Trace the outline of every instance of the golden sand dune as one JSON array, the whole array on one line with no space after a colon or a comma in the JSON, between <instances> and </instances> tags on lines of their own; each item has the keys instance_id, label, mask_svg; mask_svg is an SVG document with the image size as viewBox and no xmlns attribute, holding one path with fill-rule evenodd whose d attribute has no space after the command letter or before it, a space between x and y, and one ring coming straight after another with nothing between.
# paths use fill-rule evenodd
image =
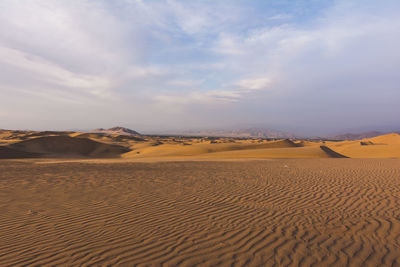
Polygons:
<instances>
[{"instance_id":1,"label":"golden sand dune","mask_svg":"<svg viewBox=\"0 0 400 267\"><path fill-rule=\"evenodd\" d=\"M232 155L241 154L236 151L250 150L259 155L258 150L272 149L277 148L294 148L300 146L287 139L285 140L273 141L262 143L213 143L202 143L189 145L175 144L140 145L139 147L132 147L134 150L123 155L123 157L161 157L188 156L209 155L213 157L214 153L223 152L230 152L228 154L232 153Z\"/></svg>"},{"instance_id":2,"label":"golden sand dune","mask_svg":"<svg viewBox=\"0 0 400 267\"><path fill-rule=\"evenodd\" d=\"M0 140L4 143L11 143L20 141L26 138L24 137L33 133L32 131L23 131L5 130L0 130Z\"/></svg>"},{"instance_id":3,"label":"golden sand dune","mask_svg":"<svg viewBox=\"0 0 400 267\"><path fill-rule=\"evenodd\" d=\"M290 140L286 139L277 141L268 141L261 143L252 143L248 142L234 143L201 143L188 146L173 144L152 145L148 144L143 144L131 147L132 151L122 155L122 157L127 158L180 158L184 157L197 158L208 158L213 159L218 158L222 159L227 158L275 158L318 158L341 157L346 157L326 147L322 148L319 143L294 142Z\"/></svg>"},{"instance_id":4,"label":"golden sand dune","mask_svg":"<svg viewBox=\"0 0 400 267\"><path fill-rule=\"evenodd\" d=\"M15 150L32 153L38 153L43 155L43 157L117 157L121 154L130 151L126 148L121 146L106 144L83 138L75 138L68 136L46 136L44 137L40 137L23 141L9 145L8 147Z\"/></svg>"},{"instance_id":5,"label":"golden sand dune","mask_svg":"<svg viewBox=\"0 0 400 267\"><path fill-rule=\"evenodd\" d=\"M364 139L355 141L328 142L327 146L336 152L352 158L400 158L400 134L393 133L368 139Z\"/></svg>"},{"instance_id":6,"label":"golden sand dune","mask_svg":"<svg viewBox=\"0 0 400 267\"><path fill-rule=\"evenodd\" d=\"M195 158L261 158L315 158L338 157L363 158L400 158L400 134L389 134L372 138L352 141L322 141L298 140L294 141L289 139L270 141L259 139L207 138L163 137L153 137L118 135L109 135L94 133L46 131L42 132L24 131L11 131L1 130L0 135L0 145L10 145L9 148L27 152L40 154L44 157L121 157L126 159L159 158L170 159L186 157ZM6 153L3 148L3 158Z\"/></svg>"},{"instance_id":7,"label":"golden sand dune","mask_svg":"<svg viewBox=\"0 0 400 267\"><path fill-rule=\"evenodd\" d=\"M228 151L213 153L202 155L200 157L213 159L224 158L229 158L233 159L236 158L240 159L251 158L255 159L258 158L304 158L330 158L331 156L320 149L321 148L316 146L314 147L307 147L285 148L278 148L256 149L248 149L232 151Z\"/></svg>"},{"instance_id":8,"label":"golden sand dune","mask_svg":"<svg viewBox=\"0 0 400 267\"><path fill-rule=\"evenodd\" d=\"M98 133L81 133L77 132L69 135L72 137L79 138L85 138L90 139L101 142L108 143L122 142L131 141L139 141L141 142L146 140L138 136L117 135L109 135Z\"/></svg>"},{"instance_id":9,"label":"golden sand dune","mask_svg":"<svg viewBox=\"0 0 400 267\"><path fill-rule=\"evenodd\" d=\"M9 138L12 136L12 131L8 130L0 130L0 139L4 139Z\"/></svg>"},{"instance_id":10,"label":"golden sand dune","mask_svg":"<svg viewBox=\"0 0 400 267\"><path fill-rule=\"evenodd\" d=\"M333 158L348 158L348 157L337 152L333 150L326 146L323 145L319 147L328 155Z\"/></svg>"},{"instance_id":11,"label":"golden sand dune","mask_svg":"<svg viewBox=\"0 0 400 267\"><path fill-rule=\"evenodd\" d=\"M338 147L330 147L335 151L342 154L352 158L400 158L400 145L372 145L364 146L359 144L357 145L353 145Z\"/></svg>"},{"instance_id":12,"label":"golden sand dune","mask_svg":"<svg viewBox=\"0 0 400 267\"><path fill-rule=\"evenodd\" d=\"M63 131L39 131L37 132L28 132L24 135L19 135L19 138L24 140L37 137L54 136L68 136L73 132Z\"/></svg>"},{"instance_id":13,"label":"golden sand dune","mask_svg":"<svg viewBox=\"0 0 400 267\"><path fill-rule=\"evenodd\" d=\"M370 141L376 144L381 144L396 145L400 145L400 134L394 133L390 133L392 134L388 134L379 136L373 138L365 139L366 140Z\"/></svg>"},{"instance_id":14,"label":"golden sand dune","mask_svg":"<svg viewBox=\"0 0 400 267\"><path fill-rule=\"evenodd\" d=\"M0 143L6 144L10 144L18 142L25 140L34 139L34 138L50 136L67 136L75 134L73 132L65 131L44 131L12 130L0 130Z\"/></svg>"},{"instance_id":15,"label":"golden sand dune","mask_svg":"<svg viewBox=\"0 0 400 267\"><path fill-rule=\"evenodd\" d=\"M102 134L88 133L83 133L77 132L69 135L72 137L77 138L78 138L94 140L94 141L103 143L112 144L116 142L110 137L112 136L107 136Z\"/></svg>"},{"instance_id":16,"label":"golden sand dune","mask_svg":"<svg viewBox=\"0 0 400 267\"><path fill-rule=\"evenodd\" d=\"M83 138L96 139L102 139L104 136L100 134L86 133L78 132L76 132L71 134L68 136L73 137Z\"/></svg>"},{"instance_id":17,"label":"golden sand dune","mask_svg":"<svg viewBox=\"0 0 400 267\"><path fill-rule=\"evenodd\" d=\"M219 162L109 163L93 164L83 163L34 164L30 161L0 161L0 263L4 266L220 266L400 266L400 160L318 159Z\"/></svg>"},{"instance_id":18,"label":"golden sand dune","mask_svg":"<svg viewBox=\"0 0 400 267\"><path fill-rule=\"evenodd\" d=\"M17 131L9 130L7 139L8 138L10 139L25 140L38 137L51 136L67 136L71 134L72 134L72 132L64 131ZM3 137L0 133L0 139L6 138L4 136L4 131L3 133Z\"/></svg>"}]
</instances>

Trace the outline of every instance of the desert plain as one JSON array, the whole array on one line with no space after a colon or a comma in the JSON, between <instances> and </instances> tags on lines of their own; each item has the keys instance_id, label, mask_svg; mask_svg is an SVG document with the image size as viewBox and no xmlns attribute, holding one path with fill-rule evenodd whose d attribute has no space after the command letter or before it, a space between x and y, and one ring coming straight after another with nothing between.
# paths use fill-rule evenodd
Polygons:
<instances>
[{"instance_id":1,"label":"desert plain","mask_svg":"<svg viewBox=\"0 0 400 267\"><path fill-rule=\"evenodd\" d=\"M0 131L0 266L400 266L400 135L394 133L367 139L334 141L322 140L227 138L168 136L142 136L72 132Z\"/></svg>"}]
</instances>

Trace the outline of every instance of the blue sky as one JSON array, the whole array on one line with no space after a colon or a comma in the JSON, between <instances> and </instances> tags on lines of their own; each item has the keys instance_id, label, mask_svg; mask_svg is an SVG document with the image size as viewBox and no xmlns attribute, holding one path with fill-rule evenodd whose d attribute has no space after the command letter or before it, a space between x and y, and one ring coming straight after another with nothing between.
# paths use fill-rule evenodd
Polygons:
<instances>
[{"instance_id":1,"label":"blue sky","mask_svg":"<svg viewBox=\"0 0 400 267\"><path fill-rule=\"evenodd\" d=\"M25 129L87 129L120 125L143 131L198 129L248 126L260 126L291 131L303 134L321 134L355 128L389 125L399 126L400 74L400 1L394 1L188 1L148 1L142 0L98 1L2 0L0 6L0 128Z\"/></svg>"}]
</instances>

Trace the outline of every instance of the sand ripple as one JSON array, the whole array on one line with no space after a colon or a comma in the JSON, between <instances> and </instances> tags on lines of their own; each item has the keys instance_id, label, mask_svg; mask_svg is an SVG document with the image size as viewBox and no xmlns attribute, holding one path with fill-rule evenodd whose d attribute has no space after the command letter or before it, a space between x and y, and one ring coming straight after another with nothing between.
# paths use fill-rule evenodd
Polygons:
<instances>
[{"instance_id":1,"label":"sand ripple","mask_svg":"<svg viewBox=\"0 0 400 267\"><path fill-rule=\"evenodd\" d=\"M276 160L245 162L176 162L154 163L108 163L97 164L81 163L35 164L7 161L0 162L0 266L49 265L85 266L89 265L186 266L351 266L400 266L400 160L313 159L309 160Z\"/></svg>"}]
</instances>

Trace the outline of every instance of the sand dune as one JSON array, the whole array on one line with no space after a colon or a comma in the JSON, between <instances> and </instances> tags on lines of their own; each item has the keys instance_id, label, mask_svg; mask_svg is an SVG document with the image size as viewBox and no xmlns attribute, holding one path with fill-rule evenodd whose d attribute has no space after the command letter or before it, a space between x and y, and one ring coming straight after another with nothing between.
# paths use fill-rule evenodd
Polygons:
<instances>
[{"instance_id":1,"label":"sand dune","mask_svg":"<svg viewBox=\"0 0 400 267\"><path fill-rule=\"evenodd\" d=\"M177 144L172 144L150 145L137 147L133 147L133 151L125 154L122 156L127 158L132 157L174 157L207 155L214 157L214 154L220 152L228 152L233 154L231 155L238 155L237 151L247 150L251 150L258 154L256 150L272 149L277 148L294 148L299 147L299 145L290 140L286 139L285 140L273 141L261 143L202 143L189 145ZM221 156L226 154L217 154Z\"/></svg>"},{"instance_id":2,"label":"sand dune","mask_svg":"<svg viewBox=\"0 0 400 267\"><path fill-rule=\"evenodd\" d=\"M36 153L28 152L16 150L6 146L0 146L0 159L10 159L29 158L34 158L42 156L40 155L42 154Z\"/></svg>"},{"instance_id":3,"label":"sand dune","mask_svg":"<svg viewBox=\"0 0 400 267\"><path fill-rule=\"evenodd\" d=\"M24 140L37 137L54 136L67 136L71 134L73 132L63 131L41 131L39 132L29 132L24 135L20 135L19 138L23 140Z\"/></svg>"},{"instance_id":4,"label":"sand dune","mask_svg":"<svg viewBox=\"0 0 400 267\"><path fill-rule=\"evenodd\" d=\"M76 132L71 134L68 136L73 137L81 138L96 139L100 139L104 138L104 135L103 134L99 134L87 133Z\"/></svg>"},{"instance_id":5,"label":"sand dune","mask_svg":"<svg viewBox=\"0 0 400 267\"><path fill-rule=\"evenodd\" d=\"M104 136L90 133L18 132L1 132L0 160L0 266L115 266L345 266L400 266L400 159L351 159L342 157L400 157L400 135L392 134L364 140L332 142L251 139L205 138Z\"/></svg>"},{"instance_id":6,"label":"sand dune","mask_svg":"<svg viewBox=\"0 0 400 267\"><path fill-rule=\"evenodd\" d=\"M329 148L336 152L351 158L400 158L400 134L393 133L368 139L364 139L355 141L331 142L328 142L327 145Z\"/></svg>"},{"instance_id":7,"label":"sand dune","mask_svg":"<svg viewBox=\"0 0 400 267\"><path fill-rule=\"evenodd\" d=\"M360 141L360 145L376 145L371 141Z\"/></svg>"},{"instance_id":8,"label":"sand dune","mask_svg":"<svg viewBox=\"0 0 400 267\"><path fill-rule=\"evenodd\" d=\"M324 142L305 140L292 140L286 139L271 141L261 139L207 138L161 137L153 137L118 135L109 135L93 133L47 131L43 132L21 131L10 131L2 130L0 134L0 145L11 145L8 147L17 150L32 153L42 154L47 157L117 157L121 156L126 159L158 158L171 159L180 157L201 158L266 158L315 158L338 157L363 158L400 158L400 134L389 134L367 139L348 141L328 141ZM3 149L3 158L7 158L5 150Z\"/></svg>"},{"instance_id":9,"label":"sand dune","mask_svg":"<svg viewBox=\"0 0 400 267\"><path fill-rule=\"evenodd\" d=\"M333 150L326 146L320 146L321 149L327 154L331 157L334 158L348 158L348 157L336 152L337 151L333 151Z\"/></svg>"},{"instance_id":10,"label":"sand dune","mask_svg":"<svg viewBox=\"0 0 400 267\"><path fill-rule=\"evenodd\" d=\"M388 134L379 136L372 138L366 139L364 140L370 141L376 144L381 144L396 145L400 145L400 134L394 133L390 133L392 134Z\"/></svg>"},{"instance_id":11,"label":"sand dune","mask_svg":"<svg viewBox=\"0 0 400 267\"><path fill-rule=\"evenodd\" d=\"M111 144L113 143L124 142L135 141L139 142L143 142L146 140L143 138L138 136L120 135L108 135L100 133L75 133L70 135L71 137L80 138L84 138L91 139L97 141Z\"/></svg>"},{"instance_id":12,"label":"sand dune","mask_svg":"<svg viewBox=\"0 0 400 267\"><path fill-rule=\"evenodd\" d=\"M311 159L307 160L273 160L249 162L196 162L87 164L83 163L36 164L0 160L0 262L5 266L220 266L400 266L400 160Z\"/></svg>"},{"instance_id":13,"label":"sand dune","mask_svg":"<svg viewBox=\"0 0 400 267\"><path fill-rule=\"evenodd\" d=\"M0 140L4 143L11 143L23 140L23 139L27 139L24 137L33 133L35 132L29 131L22 131L16 130L18 131L10 130L0 130Z\"/></svg>"},{"instance_id":14,"label":"sand dune","mask_svg":"<svg viewBox=\"0 0 400 267\"><path fill-rule=\"evenodd\" d=\"M90 139L98 142L111 144L115 142L114 141L111 137L104 134L85 133L75 133L70 135L70 136L76 138Z\"/></svg>"},{"instance_id":15,"label":"sand dune","mask_svg":"<svg viewBox=\"0 0 400 267\"><path fill-rule=\"evenodd\" d=\"M13 132L9 130L0 130L0 139L5 139L10 138L13 134Z\"/></svg>"},{"instance_id":16,"label":"sand dune","mask_svg":"<svg viewBox=\"0 0 400 267\"><path fill-rule=\"evenodd\" d=\"M330 147L335 151L348 157L355 158L400 158L400 145L370 145L364 146L359 144L357 145L352 145L337 147Z\"/></svg>"},{"instance_id":17,"label":"sand dune","mask_svg":"<svg viewBox=\"0 0 400 267\"><path fill-rule=\"evenodd\" d=\"M25 140L38 137L51 136L67 136L73 134L73 132L65 131L30 131L10 130L4 130L0 131L0 139L10 139L21 140Z\"/></svg>"},{"instance_id":18,"label":"sand dune","mask_svg":"<svg viewBox=\"0 0 400 267\"><path fill-rule=\"evenodd\" d=\"M260 159L287 158L285 159L294 158L330 158L331 156L319 148L320 147L305 147L277 148L255 149L247 149L232 151L226 151L214 153L199 155L198 158L210 158L208 159L228 158L235 159L233 158L244 159Z\"/></svg>"},{"instance_id":19,"label":"sand dune","mask_svg":"<svg viewBox=\"0 0 400 267\"><path fill-rule=\"evenodd\" d=\"M165 144L156 146L142 145L139 147L133 147L132 151L123 155L124 158L149 158L153 157L166 158L182 157L203 158L208 158L212 159L219 158L318 158L341 157L339 154L332 151L326 151L320 148L318 144L311 145L310 143L306 144L305 142L296 142L286 139L284 140L272 141L268 141L261 143L214 143L210 144L206 143L194 144L190 146L186 146L174 144Z\"/></svg>"},{"instance_id":20,"label":"sand dune","mask_svg":"<svg viewBox=\"0 0 400 267\"><path fill-rule=\"evenodd\" d=\"M40 137L23 141L9 145L8 147L15 150L32 153L39 153L46 157L117 157L121 154L130 151L126 148L121 146L106 144L83 138L75 138L68 136L47 136L43 137Z\"/></svg>"}]
</instances>

